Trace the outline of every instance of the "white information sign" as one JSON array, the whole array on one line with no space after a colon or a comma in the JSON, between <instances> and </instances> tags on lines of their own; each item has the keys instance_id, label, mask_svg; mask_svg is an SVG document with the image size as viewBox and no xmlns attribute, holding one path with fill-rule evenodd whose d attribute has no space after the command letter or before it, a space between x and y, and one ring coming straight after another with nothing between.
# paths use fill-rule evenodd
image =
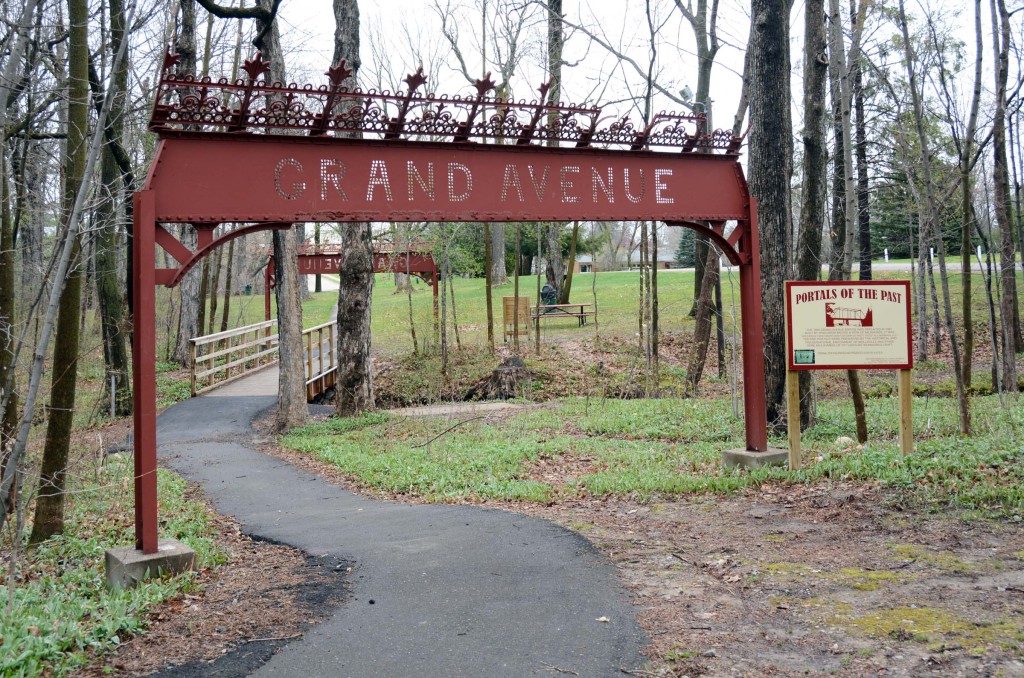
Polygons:
<instances>
[{"instance_id":1,"label":"white information sign","mask_svg":"<svg viewBox=\"0 0 1024 678\"><path fill-rule=\"evenodd\" d=\"M789 370L833 369L910 369L912 365L910 294L910 282L896 281L786 282L787 356Z\"/></svg>"}]
</instances>

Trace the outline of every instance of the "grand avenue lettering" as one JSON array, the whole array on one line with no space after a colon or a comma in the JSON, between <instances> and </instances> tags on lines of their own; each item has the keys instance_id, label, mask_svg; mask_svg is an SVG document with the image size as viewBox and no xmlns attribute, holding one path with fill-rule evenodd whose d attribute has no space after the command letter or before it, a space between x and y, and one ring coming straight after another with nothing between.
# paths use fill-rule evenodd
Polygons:
<instances>
[{"instance_id":1,"label":"grand avenue lettering","mask_svg":"<svg viewBox=\"0 0 1024 678\"><path fill-rule=\"evenodd\" d=\"M448 162L442 165L431 160L419 165L413 161L390 163L381 159L370 159L368 167L360 167L351 173L345 161L335 158L321 158L314 168L307 168L297 158L283 158L276 163L273 174L274 191L284 200L298 200L312 188L319 191L319 200L325 203L349 202L362 199L367 203L463 202L473 197L474 191L493 191L496 187L492 181L475 181L473 168L461 162ZM658 166L650 173L642 167L565 164L557 166L510 162L503 165L499 195L485 195L487 199L519 204L555 202L570 204L588 201L592 204L613 204L619 200L641 205L651 198L658 204L675 204L674 192L682 193L682 187L672 185L673 169Z\"/></svg>"},{"instance_id":2,"label":"grand avenue lettering","mask_svg":"<svg viewBox=\"0 0 1024 678\"><path fill-rule=\"evenodd\" d=\"M490 221L659 219L721 221L746 218L745 203L736 196L745 194L745 184L734 158L724 156L700 157L678 152L613 151L597 149L563 149L465 144L358 142L336 139L268 139L242 144L226 134L216 138L195 139L184 136L164 140L153 168L153 182L162 186L155 200L158 220L176 222L273 221ZM160 177L171 175L175 181L160 182Z\"/></svg>"}]
</instances>

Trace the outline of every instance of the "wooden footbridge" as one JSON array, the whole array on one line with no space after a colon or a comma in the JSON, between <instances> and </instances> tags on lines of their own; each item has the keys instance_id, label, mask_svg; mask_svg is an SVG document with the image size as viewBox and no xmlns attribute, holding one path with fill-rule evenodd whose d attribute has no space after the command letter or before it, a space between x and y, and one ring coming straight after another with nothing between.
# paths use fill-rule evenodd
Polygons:
<instances>
[{"instance_id":1,"label":"wooden footbridge","mask_svg":"<svg viewBox=\"0 0 1024 678\"><path fill-rule=\"evenodd\" d=\"M279 339L277 331L277 320L268 320L243 327L190 339L191 393L193 397L214 388L234 381L277 363L278 359ZM314 400L335 384L337 368L336 321L332 321L303 330L303 339L306 395L308 401Z\"/></svg>"}]
</instances>

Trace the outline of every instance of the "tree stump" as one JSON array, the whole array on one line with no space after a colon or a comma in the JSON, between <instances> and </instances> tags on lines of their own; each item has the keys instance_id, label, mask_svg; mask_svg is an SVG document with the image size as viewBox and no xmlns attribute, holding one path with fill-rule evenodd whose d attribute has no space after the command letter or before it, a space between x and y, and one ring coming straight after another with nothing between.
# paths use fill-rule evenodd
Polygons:
<instances>
[{"instance_id":1,"label":"tree stump","mask_svg":"<svg viewBox=\"0 0 1024 678\"><path fill-rule=\"evenodd\" d=\"M533 378L533 374L526 366L523 360L517 356L511 356L503 361L490 375L473 386L468 390L464 398L465 401L507 399L519 396L519 387L522 382Z\"/></svg>"}]
</instances>

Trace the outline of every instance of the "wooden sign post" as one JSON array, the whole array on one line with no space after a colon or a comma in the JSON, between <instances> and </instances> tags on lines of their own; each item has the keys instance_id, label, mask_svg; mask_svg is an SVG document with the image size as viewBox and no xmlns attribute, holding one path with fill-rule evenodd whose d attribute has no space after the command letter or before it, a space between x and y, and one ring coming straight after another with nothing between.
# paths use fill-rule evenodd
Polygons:
<instances>
[{"instance_id":1,"label":"wooden sign post","mask_svg":"<svg viewBox=\"0 0 1024 678\"><path fill-rule=\"evenodd\" d=\"M909 454L913 448L912 412L911 397L912 341L909 281L838 281L832 282L786 281L787 399L789 466L792 471L801 467L799 371L807 370L840 369L898 369L898 391L900 418L899 444L902 454Z\"/></svg>"}]
</instances>

